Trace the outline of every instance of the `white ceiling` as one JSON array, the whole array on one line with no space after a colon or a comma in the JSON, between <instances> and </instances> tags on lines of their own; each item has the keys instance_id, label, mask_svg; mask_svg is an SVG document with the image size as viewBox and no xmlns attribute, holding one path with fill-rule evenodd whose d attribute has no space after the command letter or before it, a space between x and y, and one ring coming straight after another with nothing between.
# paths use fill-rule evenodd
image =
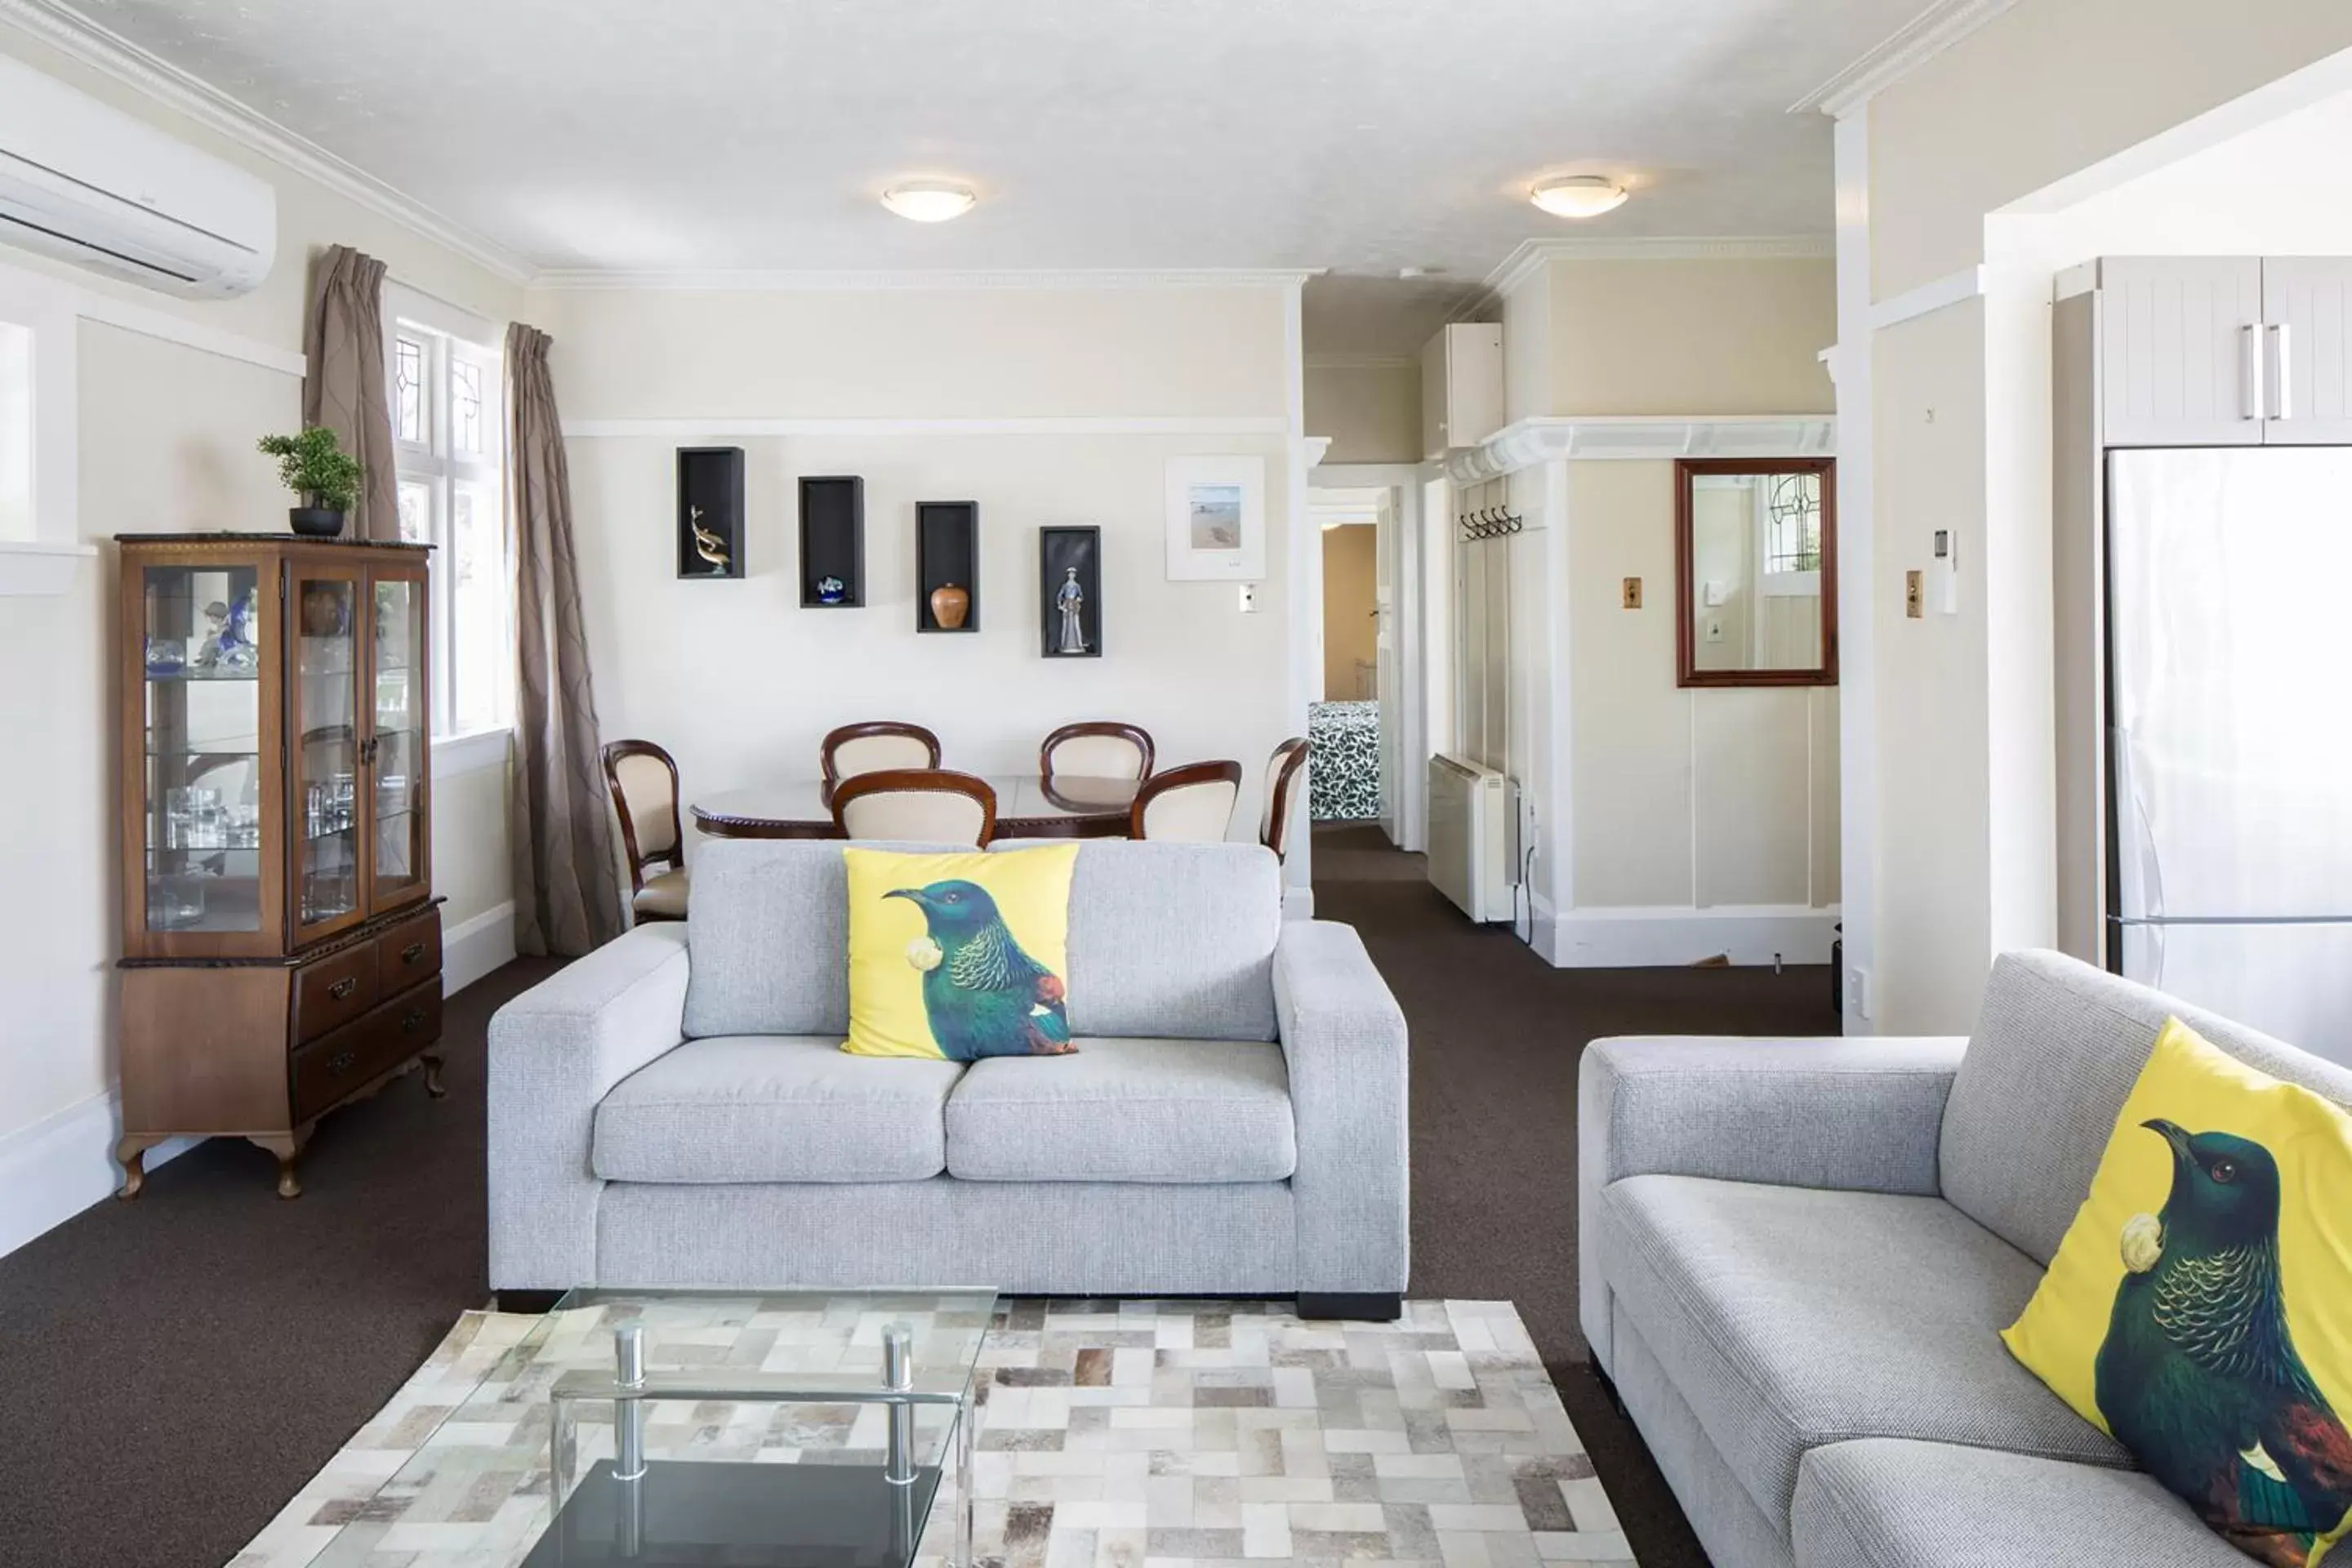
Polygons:
<instances>
[{"instance_id":1,"label":"white ceiling","mask_svg":"<svg viewBox=\"0 0 2352 1568\"><path fill-rule=\"evenodd\" d=\"M1830 124L1786 107L1911 19L1919 0L80 0L95 21L542 268L832 269L1234 267L1329 268L1309 289L1309 349L1362 354L1409 350L1521 239L1533 236L1774 236L1825 232L1831 225ZM1579 226L1543 216L1522 199L1528 182L1549 172L1631 175L1642 188L1618 213ZM948 226L915 226L885 213L872 198L895 177L964 177L983 193L974 213ZM1437 283L1397 284L1407 266L1445 269Z\"/></svg>"}]
</instances>

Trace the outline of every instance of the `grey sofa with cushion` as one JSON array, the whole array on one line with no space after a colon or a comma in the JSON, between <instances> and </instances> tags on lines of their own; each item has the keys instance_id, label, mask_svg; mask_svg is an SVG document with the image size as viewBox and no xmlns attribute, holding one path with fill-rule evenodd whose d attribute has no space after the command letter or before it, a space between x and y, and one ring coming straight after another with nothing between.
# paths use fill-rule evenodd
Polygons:
<instances>
[{"instance_id":1,"label":"grey sofa with cushion","mask_svg":"<svg viewBox=\"0 0 2352 1568\"><path fill-rule=\"evenodd\" d=\"M1719 1568L1996 1568L2111 1563L2243 1568L2246 1561L2008 1354L1997 1334L2021 1311L2084 1196L2117 1115L2168 1013L2250 1065L2352 1105L2352 1072L2053 952L2006 955L1995 964L1974 1037L1966 1039L1608 1039L1589 1047L1580 1069L1580 1318L1592 1349Z\"/></svg>"},{"instance_id":2,"label":"grey sofa with cushion","mask_svg":"<svg viewBox=\"0 0 2352 1568\"><path fill-rule=\"evenodd\" d=\"M716 840L701 847L688 921L638 927L499 1009L489 1028L489 1256L492 1287L509 1293L604 1286L864 1287L978 1285L1038 1294L1295 1296L1315 1315L1393 1317L1407 1269L1406 1041L1402 1016L1350 928L1282 919L1278 861L1257 846L1090 841L1077 854L1069 905L1068 1009L1078 1054L957 1062L853 1058L838 1050L847 1026L845 879L839 843Z\"/></svg>"}]
</instances>

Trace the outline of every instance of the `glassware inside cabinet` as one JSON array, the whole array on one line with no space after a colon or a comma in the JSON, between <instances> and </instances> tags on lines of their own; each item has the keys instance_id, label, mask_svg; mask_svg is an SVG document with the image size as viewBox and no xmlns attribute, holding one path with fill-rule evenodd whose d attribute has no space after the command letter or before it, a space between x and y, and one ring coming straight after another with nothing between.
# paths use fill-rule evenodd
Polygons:
<instances>
[{"instance_id":1,"label":"glassware inside cabinet","mask_svg":"<svg viewBox=\"0 0 2352 1568\"><path fill-rule=\"evenodd\" d=\"M147 566L142 586L144 742L145 925L150 931L253 932L261 925L261 669L259 573L254 565L173 565Z\"/></svg>"},{"instance_id":2,"label":"glassware inside cabinet","mask_svg":"<svg viewBox=\"0 0 2352 1568\"><path fill-rule=\"evenodd\" d=\"M425 738L425 663L420 657L425 637L425 584L419 578L379 577L373 584L374 615L372 670L374 850L373 888L378 906L414 892L425 880L425 853L424 800Z\"/></svg>"},{"instance_id":3,"label":"glassware inside cabinet","mask_svg":"<svg viewBox=\"0 0 2352 1568\"><path fill-rule=\"evenodd\" d=\"M292 598L298 641L295 702L298 920L304 927L331 922L357 911L360 893L358 784L362 761L357 690L358 584L353 578L321 574L296 578Z\"/></svg>"}]
</instances>

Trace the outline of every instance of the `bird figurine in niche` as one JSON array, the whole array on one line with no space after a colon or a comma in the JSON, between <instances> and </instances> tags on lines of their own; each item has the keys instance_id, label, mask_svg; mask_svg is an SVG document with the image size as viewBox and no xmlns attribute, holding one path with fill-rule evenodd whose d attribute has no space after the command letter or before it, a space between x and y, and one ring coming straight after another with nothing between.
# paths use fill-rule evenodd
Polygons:
<instances>
[{"instance_id":1,"label":"bird figurine in niche","mask_svg":"<svg viewBox=\"0 0 2352 1568\"><path fill-rule=\"evenodd\" d=\"M731 569L731 557L724 537L704 524L701 508L688 506L688 520L698 556L710 565L714 574L724 574Z\"/></svg>"},{"instance_id":2,"label":"bird figurine in niche","mask_svg":"<svg viewBox=\"0 0 2352 1568\"><path fill-rule=\"evenodd\" d=\"M992 1056L1066 1054L1074 1050L1067 1019L1065 981L1022 950L988 891L969 880L952 879L887 892L883 897L910 900L923 911L928 935L909 946L908 962L919 972L926 1015L935 1041L946 1058L965 1062Z\"/></svg>"},{"instance_id":3,"label":"bird figurine in niche","mask_svg":"<svg viewBox=\"0 0 2352 1568\"><path fill-rule=\"evenodd\" d=\"M2173 1166L2170 1191L2159 1215L2135 1215L2123 1228L2124 1273L2095 1364L2095 1401L2110 1429L2150 1473L2192 1503L2233 1545L2275 1568L2310 1568L2317 1543L2337 1530L2352 1509L2352 1436L2317 1387L2291 1339L2277 1244L2283 1185L2275 1159L2263 1144L2220 1131L2193 1133L2161 1118L2140 1124L2170 1145Z\"/></svg>"}]
</instances>

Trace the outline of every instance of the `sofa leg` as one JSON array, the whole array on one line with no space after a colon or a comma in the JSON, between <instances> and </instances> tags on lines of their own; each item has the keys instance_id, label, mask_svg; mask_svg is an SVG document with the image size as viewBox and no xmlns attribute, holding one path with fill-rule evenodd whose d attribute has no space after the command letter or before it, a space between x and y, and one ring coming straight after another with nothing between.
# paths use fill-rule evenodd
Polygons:
<instances>
[{"instance_id":1,"label":"sofa leg","mask_svg":"<svg viewBox=\"0 0 2352 1568\"><path fill-rule=\"evenodd\" d=\"M501 1312L529 1315L542 1315L551 1310L564 1293L557 1290L506 1289L494 1292L496 1310Z\"/></svg>"},{"instance_id":2,"label":"sofa leg","mask_svg":"<svg viewBox=\"0 0 2352 1568\"><path fill-rule=\"evenodd\" d=\"M1339 1320L1391 1321L1401 1316L1402 1301L1400 1293L1300 1293L1297 1298L1297 1313L1302 1320L1318 1321Z\"/></svg>"}]
</instances>

